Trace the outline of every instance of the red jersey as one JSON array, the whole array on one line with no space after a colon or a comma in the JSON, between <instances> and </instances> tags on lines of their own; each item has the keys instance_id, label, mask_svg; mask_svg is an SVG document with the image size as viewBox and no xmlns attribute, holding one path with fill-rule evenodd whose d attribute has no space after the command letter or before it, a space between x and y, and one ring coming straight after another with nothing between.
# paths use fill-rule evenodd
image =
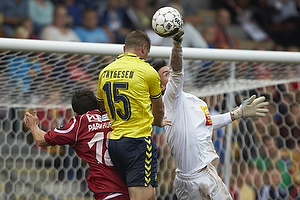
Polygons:
<instances>
[{"instance_id":1,"label":"red jersey","mask_svg":"<svg viewBox=\"0 0 300 200\"><path fill-rule=\"evenodd\" d=\"M120 176L115 169L108 153L108 140L110 132L112 131L110 122L105 111L101 113L99 110L93 110L82 115L78 115L74 117L64 126L47 132L44 137L47 142L51 145L70 145L76 152L78 156L89 164L89 175L87 178L87 182L90 190L96 193L108 192L129 194L126 184L122 180Z\"/></svg>"}]
</instances>

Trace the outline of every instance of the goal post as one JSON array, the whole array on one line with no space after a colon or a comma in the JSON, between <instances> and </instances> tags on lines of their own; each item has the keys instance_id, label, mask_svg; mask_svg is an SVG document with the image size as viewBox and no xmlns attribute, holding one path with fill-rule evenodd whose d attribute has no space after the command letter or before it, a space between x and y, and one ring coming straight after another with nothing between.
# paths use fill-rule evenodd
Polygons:
<instances>
[{"instance_id":1,"label":"goal post","mask_svg":"<svg viewBox=\"0 0 300 200\"><path fill-rule=\"evenodd\" d=\"M123 52L123 44L93 43L71 42L41 40L23 39L0 38L1 50L16 51L25 51L59 53L77 54L94 55L101 55L106 56L117 55ZM188 60L199 60L203 59L207 60L240 61L264 62L281 63L300 63L298 52L272 51L243 50L227 49L219 49L197 48L184 48L184 58ZM169 58L170 52L170 47L162 46L152 46L150 50L149 57L164 58Z\"/></svg>"},{"instance_id":2,"label":"goal post","mask_svg":"<svg viewBox=\"0 0 300 200\"><path fill-rule=\"evenodd\" d=\"M0 38L0 177L0 195L7 198L34 199L42 199L46 197L53 199L93 199L92 195L87 186L85 180L88 173L88 165L77 157L73 150L68 146L45 148L40 148L36 146L30 133L23 124L23 116L25 111L36 109L41 122L40 127L46 131L62 125L72 117L73 113L70 104L71 96L76 89L83 88L89 88L96 92L99 72L119 55L123 52L123 45L117 44L103 44ZM271 170L278 169L281 176L280 186L295 191L300 182L300 178L294 175L300 173L299 160L296 160L300 147L300 52L212 49L183 48L185 74L184 91L191 93L206 101L211 115L228 112L253 94L259 96L264 95L270 103L270 111L265 118L242 119L214 132L212 138L220 160L215 163L218 172L228 187L241 192L245 185L250 185L257 194L261 190L262 184L265 179L271 182ZM158 147L158 182L157 195L158 199L170 199L174 197L174 191L172 187L176 166L166 142L164 130L156 127L152 133ZM152 46L147 60L150 62L156 59L168 59L172 48L164 46Z\"/></svg>"}]
</instances>

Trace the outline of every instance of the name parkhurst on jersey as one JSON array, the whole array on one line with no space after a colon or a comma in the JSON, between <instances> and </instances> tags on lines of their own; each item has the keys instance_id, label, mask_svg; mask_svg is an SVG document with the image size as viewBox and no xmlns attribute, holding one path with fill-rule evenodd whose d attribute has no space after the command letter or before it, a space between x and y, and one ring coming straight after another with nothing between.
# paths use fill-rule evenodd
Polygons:
<instances>
[{"instance_id":1,"label":"name parkhurst on jersey","mask_svg":"<svg viewBox=\"0 0 300 200\"><path fill-rule=\"evenodd\" d=\"M105 128L110 128L111 126L111 122L107 122L103 123L95 123L88 125L88 131L90 131L97 130Z\"/></svg>"}]
</instances>

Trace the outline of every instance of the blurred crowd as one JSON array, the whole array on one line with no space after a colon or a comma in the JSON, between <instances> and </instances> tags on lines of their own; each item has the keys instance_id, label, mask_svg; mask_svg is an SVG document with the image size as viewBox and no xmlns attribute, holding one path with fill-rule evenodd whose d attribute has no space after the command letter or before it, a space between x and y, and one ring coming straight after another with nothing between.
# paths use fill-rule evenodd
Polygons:
<instances>
[{"instance_id":1,"label":"blurred crowd","mask_svg":"<svg viewBox=\"0 0 300 200\"><path fill-rule=\"evenodd\" d=\"M253 30L249 30L248 32L253 34L260 31L257 29L261 29L266 35L265 39L269 40L274 42L274 50L284 50L291 46L295 46L299 48L300 44L300 40L298 36L300 32L300 0L252 0L254 1L246 0L220 0L218 5L225 6L231 14L233 23L243 25L251 23L258 26L251 26Z\"/></svg>"},{"instance_id":2,"label":"blurred crowd","mask_svg":"<svg viewBox=\"0 0 300 200\"><path fill-rule=\"evenodd\" d=\"M275 85L256 89L236 94L235 99L236 105L242 103L246 95L250 95L265 96L270 104L268 107L270 111L267 116L263 118L247 119L238 121L233 123L233 127L231 162L232 166L231 189L234 199L300 199L300 135L300 118L299 109L300 102L299 96L300 92L299 83L294 83ZM217 167L218 171L223 175L226 140L226 129L215 131L213 138L216 150L220 156L220 160ZM224 105L226 105L226 95L217 95L212 97L208 97L207 101L211 107L211 113L220 113L224 112Z\"/></svg>"},{"instance_id":3,"label":"blurred crowd","mask_svg":"<svg viewBox=\"0 0 300 200\"><path fill-rule=\"evenodd\" d=\"M202 8L196 2L179 0L14 0L8 1L4 0L0 0L0 37L49 40L106 43L115 43L120 44L124 43L125 36L131 31L136 29L140 29L148 33L153 45L171 45L170 40L159 37L153 32L151 20L154 13L157 9L163 6L171 6L179 10L183 17L184 21L185 39L183 45L184 47L211 48L222 48L241 49L243 47L235 34L230 32L230 26L237 25L244 28L248 35L248 39L257 42L256 49L262 49L260 42L270 41L274 43L272 47L268 49L264 46L264 50L285 50L292 46L298 48L300 47L299 30L299 0L220 0L208 1L208 10L214 10L214 20L207 22L204 15L201 12Z\"/></svg>"}]
</instances>

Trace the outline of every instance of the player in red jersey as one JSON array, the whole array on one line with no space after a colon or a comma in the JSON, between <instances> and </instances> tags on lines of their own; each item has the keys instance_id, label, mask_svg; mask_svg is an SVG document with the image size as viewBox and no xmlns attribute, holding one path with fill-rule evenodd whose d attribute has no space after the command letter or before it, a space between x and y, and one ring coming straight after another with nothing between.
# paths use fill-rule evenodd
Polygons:
<instances>
[{"instance_id":1,"label":"player in red jersey","mask_svg":"<svg viewBox=\"0 0 300 200\"><path fill-rule=\"evenodd\" d=\"M46 132L38 128L39 120L34 111L33 115L28 112L25 113L24 120L25 125L30 129L37 144L40 147L69 144L76 152L79 157L87 162L90 167L87 182L90 190L94 192L94 196L96 200L106 199L117 200L129 200L129 196L127 187L115 169L111 161L107 148L109 136L111 130L111 125L106 112L99 112L99 105L93 91L85 89L75 92L72 98L72 107L75 113L75 115L65 126Z\"/></svg>"}]
</instances>

